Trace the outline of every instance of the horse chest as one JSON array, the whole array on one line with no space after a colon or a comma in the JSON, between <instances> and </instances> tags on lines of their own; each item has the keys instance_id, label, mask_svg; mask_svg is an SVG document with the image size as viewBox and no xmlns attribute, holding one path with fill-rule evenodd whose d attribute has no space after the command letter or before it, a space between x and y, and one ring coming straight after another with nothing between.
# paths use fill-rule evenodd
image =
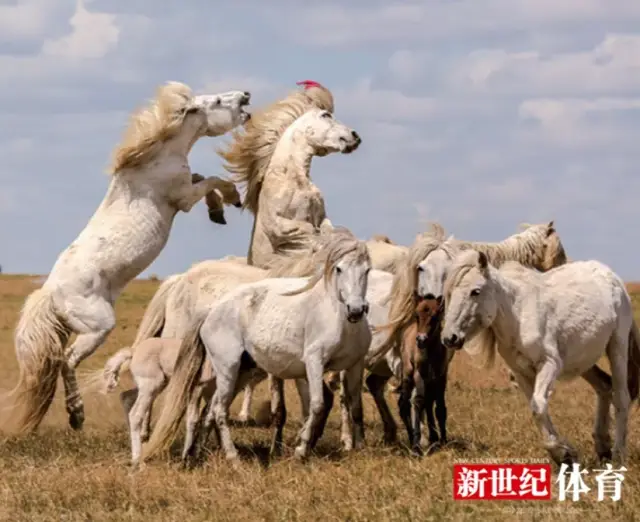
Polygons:
<instances>
[{"instance_id":1,"label":"horse chest","mask_svg":"<svg viewBox=\"0 0 640 522\"><path fill-rule=\"evenodd\" d=\"M311 186L301 190L294 197L294 205L296 216L296 218L311 222L314 226L319 226L325 216L325 208L323 196L315 186Z\"/></svg>"}]
</instances>

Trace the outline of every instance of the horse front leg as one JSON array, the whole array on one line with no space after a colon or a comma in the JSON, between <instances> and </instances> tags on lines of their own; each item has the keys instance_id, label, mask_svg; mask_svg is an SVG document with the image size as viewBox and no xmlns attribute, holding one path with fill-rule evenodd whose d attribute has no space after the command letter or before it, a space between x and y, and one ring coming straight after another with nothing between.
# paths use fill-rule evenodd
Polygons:
<instances>
[{"instance_id":1,"label":"horse front leg","mask_svg":"<svg viewBox=\"0 0 640 522\"><path fill-rule=\"evenodd\" d=\"M94 296L90 298L82 298L67 304L67 313L66 320L70 328L78 334L74 342L65 352L65 362L62 366L61 373L64 385L66 409L69 416L69 425L75 430L81 430L85 419L84 404L80 394L76 373L77 366L85 359L94 353L103 344L110 333L115 327L116 322L114 309L110 303L100 297Z\"/></svg>"},{"instance_id":2,"label":"horse front leg","mask_svg":"<svg viewBox=\"0 0 640 522\"><path fill-rule=\"evenodd\" d=\"M407 431L409 442L409 447L412 447L414 438L412 426L411 413L411 398L414 387L413 375L403 376L400 387L400 393L398 399L398 405L399 413Z\"/></svg>"},{"instance_id":3,"label":"horse front leg","mask_svg":"<svg viewBox=\"0 0 640 522\"><path fill-rule=\"evenodd\" d=\"M342 440L345 451L350 451L353 447L358 450L363 447L365 438L364 429L362 398L362 391L365 365L363 358L343 373L342 387L345 398L345 405L347 412L347 419L350 430L348 439L344 430Z\"/></svg>"},{"instance_id":4,"label":"horse front leg","mask_svg":"<svg viewBox=\"0 0 640 522\"><path fill-rule=\"evenodd\" d=\"M446 393L447 373L445 371L445 375L439 378L434 385L435 389L435 413L438 423L440 434L440 444L447 444L447 433L446 429L447 411L446 403L445 399Z\"/></svg>"},{"instance_id":5,"label":"horse front leg","mask_svg":"<svg viewBox=\"0 0 640 522\"><path fill-rule=\"evenodd\" d=\"M439 440L438 433L436 430L436 424L434 416L434 406L436 402L436 396L433 389L430 387L434 384L430 382L426 389L424 409L426 416L428 431L429 446L436 444Z\"/></svg>"},{"instance_id":6,"label":"horse front leg","mask_svg":"<svg viewBox=\"0 0 640 522\"><path fill-rule=\"evenodd\" d=\"M533 393L530 401L530 405L535 421L539 428L543 436L545 447L551 456L557 464L567 463L570 464L577 461L577 453L575 449L565 441L561 440L556 430L551 421L548 411L548 400L555 381L562 371L562 361L558 358L551 356L547 356L535 379Z\"/></svg>"},{"instance_id":7,"label":"horse front leg","mask_svg":"<svg viewBox=\"0 0 640 522\"><path fill-rule=\"evenodd\" d=\"M412 417L413 425L413 438L412 449L413 453L420 455L422 454L421 441L421 420L425 407L425 384L421 374L417 369L413 373L413 378L415 386L415 391L412 402L413 402L413 413ZM431 412L427 411L427 416L429 416Z\"/></svg>"},{"instance_id":8,"label":"horse front leg","mask_svg":"<svg viewBox=\"0 0 640 522\"><path fill-rule=\"evenodd\" d=\"M193 206L203 198L210 192L217 188L222 180L216 176L207 177L193 184L191 179L200 179L194 176L178 186L176 192L170 196L176 208L180 211L187 213L191 210ZM210 205L214 201L218 202L219 208L209 208L210 218L212 211L215 212L223 211L223 204L219 197L211 200Z\"/></svg>"},{"instance_id":9,"label":"horse front leg","mask_svg":"<svg viewBox=\"0 0 640 522\"><path fill-rule=\"evenodd\" d=\"M323 379L324 369L320 353L311 353L306 363L306 372L309 385L310 402L309 415L304 424L299 436L300 442L296 448L294 454L296 458L302 460L307 458L311 438L318 425L325 406L323 398L323 387L326 386ZM320 350L315 351L320 352Z\"/></svg>"},{"instance_id":10,"label":"horse front leg","mask_svg":"<svg viewBox=\"0 0 640 522\"><path fill-rule=\"evenodd\" d=\"M311 449L315 448L316 444L323 434L328 418L334 403L334 394L327 384L323 382L323 398L324 408L317 425L313 432L309 446ZM305 418L305 420L308 416L308 413ZM308 391L308 385L306 389ZM307 405L311 402L309 401Z\"/></svg>"}]
</instances>

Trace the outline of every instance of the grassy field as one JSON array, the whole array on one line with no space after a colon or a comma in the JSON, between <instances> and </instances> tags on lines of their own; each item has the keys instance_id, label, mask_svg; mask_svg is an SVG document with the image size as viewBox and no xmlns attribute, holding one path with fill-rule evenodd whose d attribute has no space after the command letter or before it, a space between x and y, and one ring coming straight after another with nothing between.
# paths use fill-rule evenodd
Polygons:
<instances>
[{"instance_id":1,"label":"grassy field","mask_svg":"<svg viewBox=\"0 0 640 522\"><path fill-rule=\"evenodd\" d=\"M557 502L557 484L553 485L552 502L473 502L452 500L452 468L454 460L495 459L547 459L522 393L511 389L503 365L487 372L478 370L464 353L454 358L448 391L449 433L456 443L422 460L410 457L402 445L390 449L380 445L381 429L372 399L365 394L366 449L354 455L341 455L338 441L339 411L335 407L317 451L306 464L294 461L291 447L300 424L299 402L292 383L287 383L289 419L285 433L286 455L270 463L266 457L271 432L260 427L232 428L232 433L245 458L239 469L231 469L216 451L211 454L205 467L190 471L179 470L175 458L150 461L143 470L135 474L128 471L129 441L117 396L85 395L87 421L81 434L68 429L60 385L55 403L37 434L20 438L3 438L0 444L0 521L83 521L326 520L405 520L409 521L520 520L571 520L590 521L637 520L640 512L640 443L640 414L634 406L630 420L628 469L621 502L597 502L594 478L586 478L592 490L578 502ZM591 429L596 397L585 382L559 383L551 400L551 414L559 431L577 446L588 469L595 466ZM0 388L12 388L18 376L12 337L23 298L40 284L37 277L0 275ZM131 342L146 305L159 283L152 281L134 281L117 302L118 326L98 353L81 365L81 370L99 369L111 353ZM266 384L257 389L254 411L266 396ZM639 313L640 286L629 285ZM389 392L392 409L396 412L396 396ZM401 443L406 443L406 433L400 429ZM239 398L233 406L232 415L238 412ZM130 384L125 375L120 386Z\"/></svg>"}]
</instances>

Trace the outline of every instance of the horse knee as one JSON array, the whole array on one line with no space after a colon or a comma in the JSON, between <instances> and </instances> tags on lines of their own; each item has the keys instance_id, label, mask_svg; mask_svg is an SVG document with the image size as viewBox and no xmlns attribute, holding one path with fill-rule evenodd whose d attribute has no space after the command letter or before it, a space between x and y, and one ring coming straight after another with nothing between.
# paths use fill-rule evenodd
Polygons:
<instances>
[{"instance_id":1,"label":"horse knee","mask_svg":"<svg viewBox=\"0 0 640 522\"><path fill-rule=\"evenodd\" d=\"M540 417L546 414L547 410L548 403L545 398L534 395L530 402L530 407L532 412L535 417Z\"/></svg>"},{"instance_id":2,"label":"horse knee","mask_svg":"<svg viewBox=\"0 0 640 522\"><path fill-rule=\"evenodd\" d=\"M324 401L318 400L314 400L312 399L310 403L310 414L317 416L321 415L324 411L325 407Z\"/></svg>"}]
</instances>

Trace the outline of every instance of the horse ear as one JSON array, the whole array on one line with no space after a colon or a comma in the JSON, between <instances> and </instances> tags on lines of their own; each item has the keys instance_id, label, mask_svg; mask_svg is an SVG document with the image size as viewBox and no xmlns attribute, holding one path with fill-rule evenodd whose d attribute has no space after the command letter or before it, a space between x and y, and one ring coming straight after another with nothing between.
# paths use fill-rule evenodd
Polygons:
<instances>
[{"instance_id":1,"label":"horse ear","mask_svg":"<svg viewBox=\"0 0 640 522\"><path fill-rule=\"evenodd\" d=\"M555 232L554 224L554 220L552 220L548 223L547 228L547 237L551 235L551 234Z\"/></svg>"},{"instance_id":2,"label":"horse ear","mask_svg":"<svg viewBox=\"0 0 640 522\"><path fill-rule=\"evenodd\" d=\"M480 268L480 269L484 270L487 268L488 264L488 259L485 253L483 252L479 252L478 259L478 264Z\"/></svg>"}]
</instances>

